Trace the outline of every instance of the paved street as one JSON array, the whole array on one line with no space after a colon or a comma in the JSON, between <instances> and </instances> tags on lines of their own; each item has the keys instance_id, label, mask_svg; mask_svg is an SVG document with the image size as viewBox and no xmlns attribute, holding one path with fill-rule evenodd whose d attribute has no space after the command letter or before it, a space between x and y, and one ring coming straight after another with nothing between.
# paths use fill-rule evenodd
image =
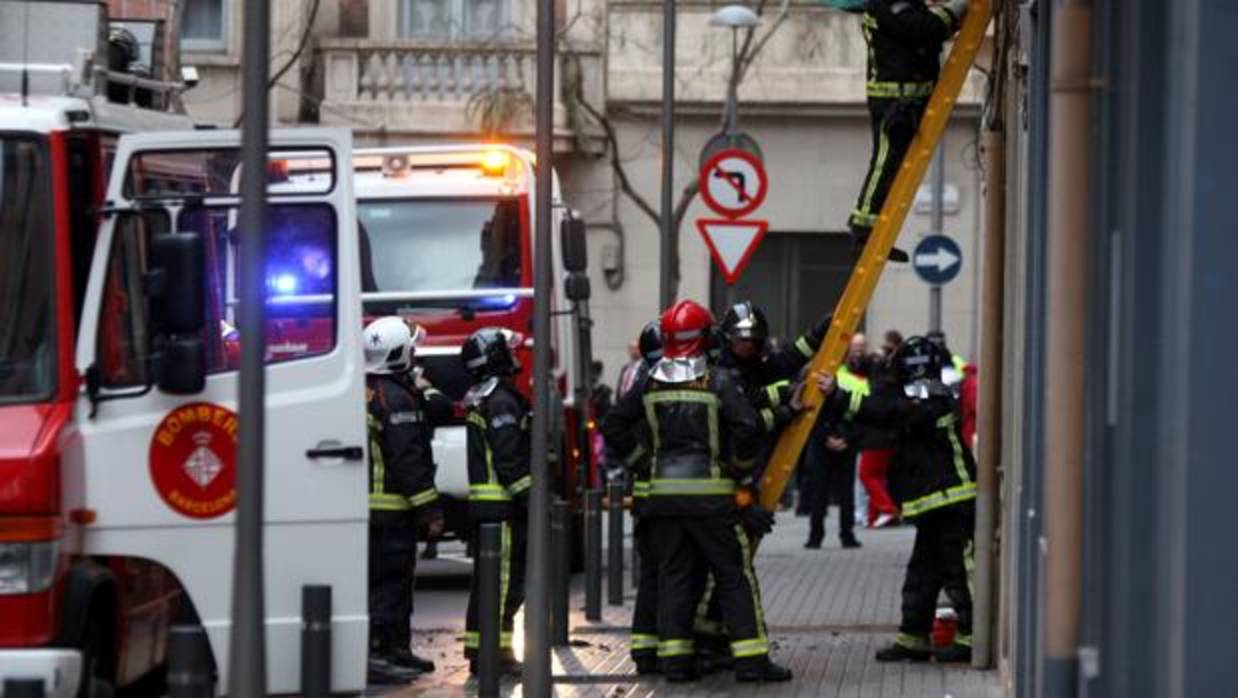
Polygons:
<instances>
[{"instance_id":1,"label":"paved street","mask_svg":"<svg viewBox=\"0 0 1238 698\"><path fill-rule=\"evenodd\" d=\"M627 655L627 626L634 594L629 586L623 607L604 606L603 621L593 624L584 621L582 576L574 579L572 646L553 650L558 696L732 696L878 698L901 696L984 698L1000 696L996 675L964 667L929 664L881 665L871 659L876 649L892 639L898 620L899 586L913 534L912 528L860 531L862 550L841 550L833 534L822 551L804 551L801 546L807 531L807 520L783 513L774 534L764 542L758 554L758 570L776 658L795 670L794 682L764 687L737 686L729 674L717 674L689 687L673 687L656 678L638 678ZM464 696L476 693L455 637L462 631L466 592L457 573L468 568L448 560L435 561L420 579L415 624L418 650L438 662L439 671L402 690L375 690L372 695L403 696ZM504 695L520 696L519 687L505 682ZM445 545L444 554L449 558L454 549Z\"/></svg>"}]
</instances>

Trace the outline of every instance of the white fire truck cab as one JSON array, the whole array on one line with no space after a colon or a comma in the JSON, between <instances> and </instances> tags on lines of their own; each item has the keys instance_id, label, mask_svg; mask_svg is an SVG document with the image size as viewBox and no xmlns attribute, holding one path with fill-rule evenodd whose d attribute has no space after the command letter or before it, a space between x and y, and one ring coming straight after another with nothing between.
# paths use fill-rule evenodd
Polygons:
<instances>
[{"instance_id":1,"label":"white fire truck cab","mask_svg":"<svg viewBox=\"0 0 1238 698\"><path fill-rule=\"evenodd\" d=\"M4 423L18 426L21 438L6 439L0 464L23 472L0 482L0 614L7 618L0 648L0 679L30 675L44 679L54 695L70 695L81 686L131 683L163 664L168 626L178 621L201 623L207 633L221 685L227 680L234 536L239 345L236 282L239 134L228 130L137 134L121 137L80 311L80 328L54 310L59 304L37 303L4 317L0 337L17 337L4 350L9 400L2 408ZM344 130L272 132L272 171L296 157L326 165L312 190L271 194L267 241L268 343L275 347L281 323L298 322L328 330L321 343L268 356L265 538L268 688L271 693L296 693L298 686L301 587L322 583L333 588L333 683L341 691L363 689L368 634L366 581L367 497L359 265L350 162L352 137ZM49 248L42 257L30 257L30 284L50 269L56 237L28 235L24 245ZM302 284L297 299L279 298L280 278L295 272ZM0 187L20 184L21 168L8 169ZM5 222L3 236L28 231Z\"/></svg>"}]
</instances>

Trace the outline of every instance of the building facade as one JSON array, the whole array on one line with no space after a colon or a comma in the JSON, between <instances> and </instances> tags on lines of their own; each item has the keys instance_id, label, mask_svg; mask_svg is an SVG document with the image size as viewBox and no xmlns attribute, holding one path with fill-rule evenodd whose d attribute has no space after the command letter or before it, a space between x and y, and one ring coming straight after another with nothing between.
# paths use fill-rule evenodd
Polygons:
<instances>
[{"instance_id":1,"label":"building facade","mask_svg":"<svg viewBox=\"0 0 1238 698\"><path fill-rule=\"evenodd\" d=\"M495 138L532 146L535 81L535 0L274 0L272 6L272 72L280 74L272 91L272 115L281 124L314 123L352 127L357 143L391 145ZM739 126L759 143L771 182L767 201L755 215L769 220L770 231L738 285L728 293L694 224L697 218L710 215L698 197L689 204L680 232L679 296L707 300L720 312L729 299L750 297L767 307L775 333L789 338L833 307L850 270L850 244L845 224L861 184L872 145L864 94L866 52L857 17L831 10L811 0L749 3L764 15L756 37L774 31L739 88ZM636 194L657 211L659 201L662 4L654 0L556 0L560 38L555 107L556 163L568 202L589 223L596 326L593 346L611 378L626 359L626 345L658 310L659 227L620 186L616 159ZM956 353L975 355L981 203L978 142L982 77L974 75L945 138L945 230L963 250L962 272L944 288L942 324ZM677 4L675 186L676 197L696 178L701 148L720 128L732 53L731 30L708 25L709 17L726 2L681 0ZM202 82L184 96L188 111L201 120L230 125L240 113L241 0L178 0L182 64L196 66ZM889 265L865 320L869 332L923 333L929 322L929 289L908 265ZM927 196L908 218L899 245L910 249L931 229ZM160 0L111 0L113 15L150 10ZM602 115L613 128L614 144L590 112Z\"/></svg>"}]
</instances>

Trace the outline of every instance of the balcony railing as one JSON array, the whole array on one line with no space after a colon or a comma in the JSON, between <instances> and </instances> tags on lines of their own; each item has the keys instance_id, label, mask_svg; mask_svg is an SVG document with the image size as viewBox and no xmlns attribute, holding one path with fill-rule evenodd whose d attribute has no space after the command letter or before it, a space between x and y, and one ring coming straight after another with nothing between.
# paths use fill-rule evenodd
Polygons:
<instances>
[{"instance_id":1,"label":"balcony railing","mask_svg":"<svg viewBox=\"0 0 1238 698\"><path fill-rule=\"evenodd\" d=\"M478 96L501 94L518 97L527 94L529 106L536 90L536 47L532 42L477 45L375 40L334 39L321 41L318 49L324 77L323 123L350 123L355 126L410 133L466 133L478 131L478 124L468 107ZM571 55L580 59L586 82L601 85L601 55L585 52ZM514 135L532 134L532 115L528 109L517 109L506 131ZM556 69L556 136L571 136L558 84L562 70Z\"/></svg>"}]
</instances>

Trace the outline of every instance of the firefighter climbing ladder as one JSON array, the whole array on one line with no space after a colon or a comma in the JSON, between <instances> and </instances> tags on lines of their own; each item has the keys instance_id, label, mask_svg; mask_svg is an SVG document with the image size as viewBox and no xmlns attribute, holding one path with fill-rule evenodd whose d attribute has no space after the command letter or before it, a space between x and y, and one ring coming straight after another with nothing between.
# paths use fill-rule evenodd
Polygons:
<instances>
[{"instance_id":1,"label":"firefighter climbing ladder","mask_svg":"<svg viewBox=\"0 0 1238 698\"><path fill-rule=\"evenodd\" d=\"M842 362L850 337L855 331L876 287L888 254L897 238L934 150L942 135L970 68L974 61L992 15L992 0L971 0L967 14L943 68L916 135L897 173L876 225L850 278L833 316L833 320L826 336L810 365L810 372L823 371L834 375ZM774 511L813 427L822 402L822 396L814 381L808 380L803 393L805 408L781 435L760 483L760 502L767 510Z\"/></svg>"}]
</instances>

